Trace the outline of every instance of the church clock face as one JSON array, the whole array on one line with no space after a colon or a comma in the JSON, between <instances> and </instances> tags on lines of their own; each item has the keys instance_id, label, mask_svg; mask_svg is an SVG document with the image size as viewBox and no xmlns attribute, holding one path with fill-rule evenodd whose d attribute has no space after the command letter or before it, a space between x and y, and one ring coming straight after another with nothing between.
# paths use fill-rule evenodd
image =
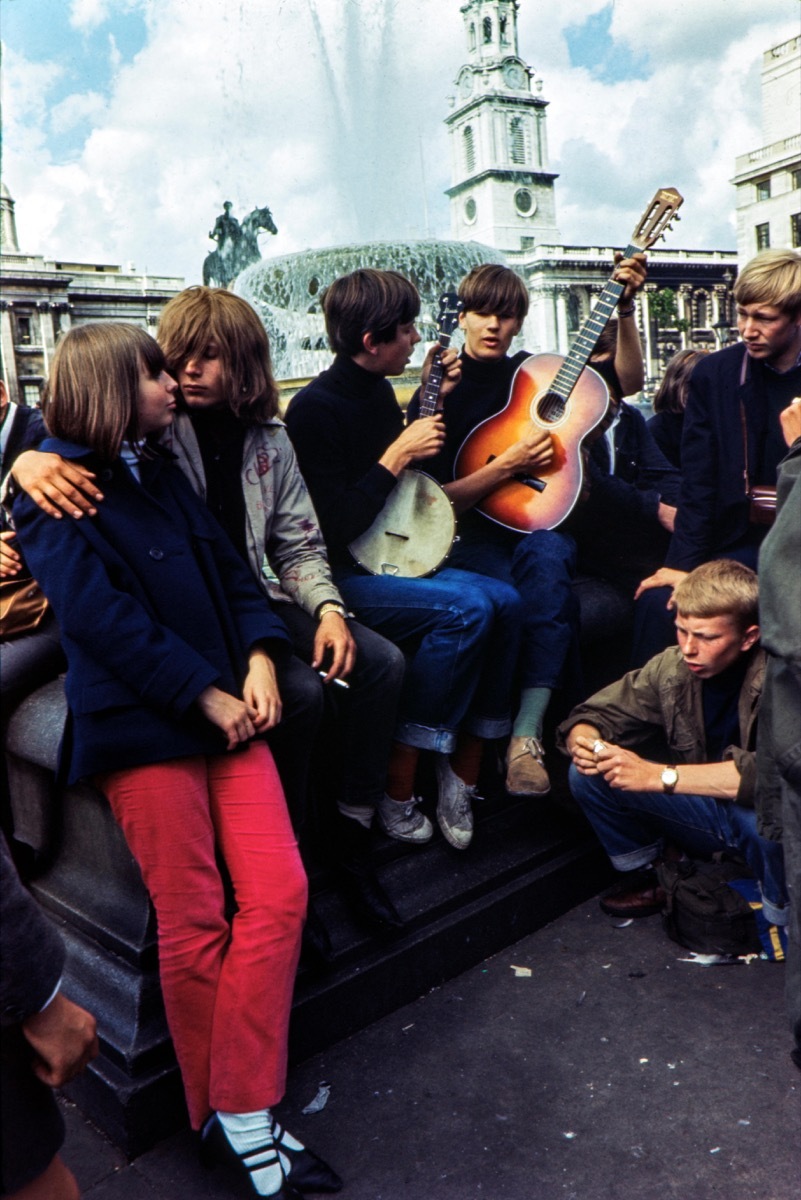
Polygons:
<instances>
[{"instance_id":1,"label":"church clock face","mask_svg":"<svg viewBox=\"0 0 801 1200\"><path fill-rule=\"evenodd\" d=\"M460 93L463 98L467 98L471 93L473 89L473 75L471 70L465 69L459 74L458 83Z\"/></svg>"},{"instance_id":2,"label":"church clock face","mask_svg":"<svg viewBox=\"0 0 801 1200\"><path fill-rule=\"evenodd\" d=\"M525 74L522 68L516 64L508 64L504 69L504 79L507 86L511 89L521 89L525 81Z\"/></svg>"},{"instance_id":3,"label":"church clock face","mask_svg":"<svg viewBox=\"0 0 801 1200\"><path fill-rule=\"evenodd\" d=\"M516 191L514 198L515 208L520 215L526 217L531 217L536 213L537 207L536 199L528 188L521 188Z\"/></svg>"}]
</instances>

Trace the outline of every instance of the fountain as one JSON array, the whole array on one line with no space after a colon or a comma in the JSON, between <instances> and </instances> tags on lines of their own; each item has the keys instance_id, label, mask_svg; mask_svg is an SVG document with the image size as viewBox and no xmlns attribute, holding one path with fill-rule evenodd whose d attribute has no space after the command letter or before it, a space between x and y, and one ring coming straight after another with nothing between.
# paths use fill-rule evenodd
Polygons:
<instances>
[{"instance_id":1,"label":"fountain","mask_svg":"<svg viewBox=\"0 0 801 1200\"><path fill-rule=\"evenodd\" d=\"M365 266L396 270L413 282L422 296L418 328L422 338L410 365L413 370L421 365L428 345L436 338L435 324L439 297L444 290L454 290L460 279L473 267L482 263L504 261L500 251L477 243L425 240L377 242L305 251L255 262L238 276L232 289L253 305L263 321L270 340L275 375L278 380L306 378L317 374L331 363L331 354L325 332L321 301L325 288L335 279Z\"/></svg>"}]
</instances>

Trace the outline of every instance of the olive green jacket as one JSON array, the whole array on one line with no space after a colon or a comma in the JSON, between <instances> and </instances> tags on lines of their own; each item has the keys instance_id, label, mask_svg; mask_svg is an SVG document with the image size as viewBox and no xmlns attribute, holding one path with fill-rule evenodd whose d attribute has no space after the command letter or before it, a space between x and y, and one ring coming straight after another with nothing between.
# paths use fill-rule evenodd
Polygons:
<instances>
[{"instance_id":1,"label":"olive green jacket","mask_svg":"<svg viewBox=\"0 0 801 1200\"><path fill-rule=\"evenodd\" d=\"M675 764L699 764L707 762L702 701L702 684L686 667L677 645L654 657L639 670L630 672L619 680L603 689L575 708L557 731L557 746L566 753L566 735L573 726L586 721L596 727L604 739L621 746L631 748L646 740L657 730L664 734ZM765 652L758 648L749 652L750 661L741 689L738 707L741 746L728 746L723 760L733 760L740 775L740 783L735 802L749 808L754 807L756 771L755 755L757 719L765 670Z\"/></svg>"}]
</instances>

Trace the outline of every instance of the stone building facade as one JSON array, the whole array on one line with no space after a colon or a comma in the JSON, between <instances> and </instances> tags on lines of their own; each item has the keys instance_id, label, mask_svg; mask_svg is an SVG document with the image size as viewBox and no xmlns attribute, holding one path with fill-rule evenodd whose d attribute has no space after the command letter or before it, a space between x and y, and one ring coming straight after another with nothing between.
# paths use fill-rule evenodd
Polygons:
<instances>
[{"instance_id":1,"label":"stone building facade","mask_svg":"<svg viewBox=\"0 0 801 1200\"><path fill-rule=\"evenodd\" d=\"M73 325L96 321L128 321L154 331L163 305L185 285L182 278L143 275L117 265L56 261L20 251L17 238L14 202L4 183L0 185L0 354L2 375L12 401L33 405L38 404L59 333Z\"/></svg>"},{"instance_id":2,"label":"stone building facade","mask_svg":"<svg viewBox=\"0 0 801 1200\"><path fill-rule=\"evenodd\" d=\"M736 189L738 254L743 263L760 250L770 247L801 247L801 35L771 48L762 57L762 146L736 158L734 182Z\"/></svg>"}]
</instances>

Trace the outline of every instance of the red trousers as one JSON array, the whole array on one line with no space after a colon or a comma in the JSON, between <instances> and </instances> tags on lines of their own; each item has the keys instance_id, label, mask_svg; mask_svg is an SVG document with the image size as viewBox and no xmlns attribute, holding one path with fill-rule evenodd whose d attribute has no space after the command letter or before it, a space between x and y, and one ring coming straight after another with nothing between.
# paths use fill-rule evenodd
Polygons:
<instances>
[{"instance_id":1,"label":"red trousers","mask_svg":"<svg viewBox=\"0 0 801 1200\"><path fill-rule=\"evenodd\" d=\"M198 1129L211 1110L246 1112L272 1106L281 1099L285 1087L288 1024L308 886L272 757L265 742L255 741L244 751L212 757L185 758L103 774L97 777L139 865L157 914L160 974L166 1014L184 1084L191 1124ZM231 878L238 910L230 923L225 917L223 886L214 851L221 853Z\"/></svg>"}]
</instances>

